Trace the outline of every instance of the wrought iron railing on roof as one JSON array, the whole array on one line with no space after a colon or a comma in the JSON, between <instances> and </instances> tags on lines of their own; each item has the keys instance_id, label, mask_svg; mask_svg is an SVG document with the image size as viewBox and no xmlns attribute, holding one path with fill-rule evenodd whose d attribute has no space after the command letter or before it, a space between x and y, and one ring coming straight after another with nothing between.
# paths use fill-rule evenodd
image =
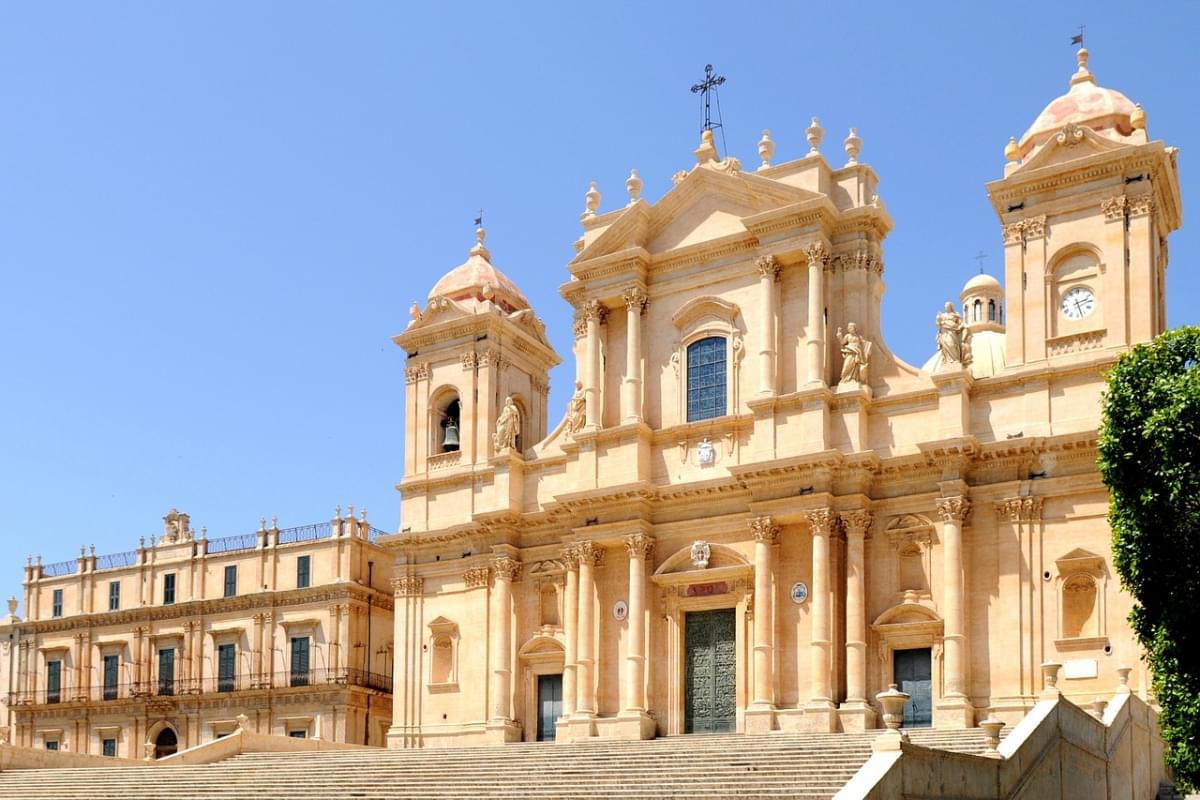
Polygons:
<instances>
[{"instance_id":1,"label":"wrought iron railing on roof","mask_svg":"<svg viewBox=\"0 0 1200 800\"><path fill-rule=\"evenodd\" d=\"M207 540L207 553L212 554L231 552L256 548L258 543L258 533L244 534Z\"/></svg>"},{"instance_id":2,"label":"wrought iron railing on roof","mask_svg":"<svg viewBox=\"0 0 1200 800\"><path fill-rule=\"evenodd\" d=\"M368 540L373 543L377 541L379 537L383 536L390 535L390 532L384 531L374 527L375 526L370 526L368 530Z\"/></svg>"},{"instance_id":3,"label":"wrought iron railing on roof","mask_svg":"<svg viewBox=\"0 0 1200 800\"><path fill-rule=\"evenodd\" d=\"M137 564L137 551L127 551L127 552L96 556L96 570L102 570L129 567Z\"/></svg>"},{"instance_id":4,"label":"wrought iron railing on roof","mask_svg":"<svg viewBox=\"0 0 1200 800\"><path fill-rule=\"evenodd\" d=\"M332 522L327 522L289 528L278 530L276 544L287 544L329 538L332 534Z\"/></svg>"},{"instance_id":5,"label":"wrought iron railing on roof","mask_svg":"<svg viewBox=\"0 0 1200 800\"><path fill-rule=\"evenodd\" d=\"M75 574L79 568L78 560L70 560L43 565L41 574L45 577L57 577Z\"/></svg>"}]
</instances>

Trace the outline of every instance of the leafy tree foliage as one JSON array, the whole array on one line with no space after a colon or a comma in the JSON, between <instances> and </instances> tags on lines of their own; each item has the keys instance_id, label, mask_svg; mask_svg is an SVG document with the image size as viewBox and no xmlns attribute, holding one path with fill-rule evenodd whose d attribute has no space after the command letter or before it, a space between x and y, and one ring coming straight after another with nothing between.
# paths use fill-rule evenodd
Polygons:
<instances>
[{"instance_id":1,"label":"leafy tree foliage","mask_svg":"<svg viewBox=\"0 0 1200 800\"><path fill-rule=\"evenodd\" d=\"M1200 365L1200 327L1186 327L1168 332L1122 356L1107 377L1099 445L1099 468L1110 493L1110 518L1115 566L1123 585L1136 599L1130 620L1152 670L1154 690L1162 709L1160 723L1167 746L1166 762L1174 771L1177 783L1188 788L1200 787Z\"/></svg>"}]
</instances>

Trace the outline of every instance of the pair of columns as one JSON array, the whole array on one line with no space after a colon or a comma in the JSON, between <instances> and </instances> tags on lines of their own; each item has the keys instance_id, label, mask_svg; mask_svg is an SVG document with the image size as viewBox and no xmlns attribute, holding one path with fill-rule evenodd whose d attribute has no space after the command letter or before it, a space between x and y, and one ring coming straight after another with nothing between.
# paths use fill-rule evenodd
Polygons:
<instances>
[{"instance_id":1,"label":"pair of columns","mask_svg":"<svg viewBox=\"0 0 1200 800\"><path fill-rule=\"evenodd\" d=\"M643 400L642 383L642 319L649 300L645 291L635 285L624 292L623 297L626 309L627 331L625 375L622 384L621 405L622 419L625 424L641 422ZM607 315L607 309L599 300L591 300L582 305L580 313L584 320L585 352L584 398L585 402L585 427L590 430L598 430L601 421L600 396L603 378L601 362L600 327Z\"/></svg>"},{"instance_id":2,"label":"pair of columns","mask_svg":"<svg viewBox=\"0 0 1200 800\"><path fill-rule=\"evenodd\" d=\"M781 266L774 255L763 255L756 260L755 265L759 273L759 302L760 308L759 395L774 395L777 390L777 332L779 328L779 306L777 285L781 274ZM818 384L824 381L824 333L825 327L824 272L830 261L829 251L822 243L816 242L807 249L808 277L807 320L805 335L807 340L807 380L809 384Z\"/></svg>"}]
</instances>

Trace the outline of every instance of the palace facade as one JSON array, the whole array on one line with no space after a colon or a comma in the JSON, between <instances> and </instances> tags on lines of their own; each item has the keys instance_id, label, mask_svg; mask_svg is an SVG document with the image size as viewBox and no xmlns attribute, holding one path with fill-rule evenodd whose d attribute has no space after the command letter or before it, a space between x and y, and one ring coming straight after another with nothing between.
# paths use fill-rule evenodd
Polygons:
<instances>
[{"instance_id":1,"label":"palace facade","mask_svg":"<svg viewBox=\"0 0 1200 800\"><path fill-rule=\"evenodd\" d=\"M244 712L257 732L381 746L391 721L392 611L391 558L373 541L379 532L350 510L326 523L283 529L264 520L255 534L214 539L194 535L188 515L172 510L163 520L163 533L129 552L100 556L82 549L77 560L45 565L31 559L24 571L24 619L16 616L18 600L9 599L9 616L0 627L0 685L7 691L3 729L9 743L29 747L134 758L160 757L231 733Z\"/></svg>"},{"instance_id":2,"label":"palace facade","mask_svg":"<svg viewBox=\"0 0 1200 800\"><path fill-rule=\"evenodd\" d=\"M494 266L481 229L465 263L442 276L395 342L407 353L401 532L379 540L394 559L396 665L390 747L412 747L598 737L640 738L711 731L854 731L878 726L875 695L894 683L910 695L905 724L964 728L991 712L1012 725L1037 701L1045 661L1063 663L1061 690L1079 703L1108 691L1119 673L1145 696L1149 686L1113 569L1096 448L1104 370L1123 352L1165 330L1167 237L1182 224L1175 149L1149 137L1144 111L1118 92L1098 86L1082 49L1066 90L1005 148L1002 174L986 186L1005 248L1002 280L976 275L956 295L929 287L929 331L937 349L922 367L907 364L889 350L880 311L885 282L884 242L894 224L852 129L835 164L815 118L801 157L775 163L775 143L764 133L756 166L718 155L709 130L665 196L650 202L635 172L617 209L604 212L593 184L561 294L575 308L575 389L563 419L548 424L548 370L560 361L521 290Z\"/></svg>"}]
</instances>

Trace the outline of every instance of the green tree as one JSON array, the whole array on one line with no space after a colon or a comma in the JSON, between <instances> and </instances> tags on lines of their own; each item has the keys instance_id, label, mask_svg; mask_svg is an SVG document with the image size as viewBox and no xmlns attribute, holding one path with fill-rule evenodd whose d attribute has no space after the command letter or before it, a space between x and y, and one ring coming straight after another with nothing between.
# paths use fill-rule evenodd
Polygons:
<instances>
[{"instance_id":1,"label":"green tree","mask_svg":"<svg viewBox=\"0 0 1200 800\"><path fill-rule=\"evenodd\" d=\"M1108 374L1099 442L1099 467L1110 494L1109 518L1115 566L1123 586L1136 601L1130 619L1153 674L1154 690L1162 709L1160 724L1167 747L1166 760L1180 786L1192 789L1200 785L1200 366L1200 327L1184 327L1163 334L1123 355Z\"/></svg>"}]
</instances>

